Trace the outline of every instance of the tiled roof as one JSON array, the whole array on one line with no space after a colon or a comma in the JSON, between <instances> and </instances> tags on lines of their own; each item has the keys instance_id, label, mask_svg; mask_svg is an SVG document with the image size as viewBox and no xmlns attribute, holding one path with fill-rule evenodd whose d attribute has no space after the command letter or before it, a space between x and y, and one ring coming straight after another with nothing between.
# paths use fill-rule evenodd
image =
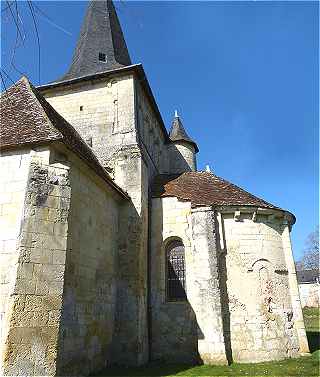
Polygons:
<instances>
[{"instance_id":1,"label":"tiled roof","mask_svg":"<svg viewBox=\"0 0 320 377\"><path fill-rule=\"evenodd\" d=\"M74 53L71 65L68 72L59 80L65 80L93 74L113 69L131 65L131 62L127 47L115 9L113 2L110 0L92 0L89 4ZM101 62L99 59L99 53L105 54L106 60Z\"/></svg>"},{"instance_id":2,"label":"tiled roof","mask_svg":"<svg viewBox=\"0 0 320 377\"><path fill-rule=\"evenodd\" d=\"M241 188L209 172L186 172L180 175L160 175L156 177L153 187L152 197L164 197L173 196L185 201L190 201L193 207L202 206L251 206L272 209L281 209L253 195Z\"/></svg>"},{"instance_id":3,"label":"tiled roof","mask_svg":"<svg viewBox=\"0 0 320 377\"><path fill-rule=\"evenodd\" d=\"M3 150L20 146L46 144L56 141L62 142L71 150L84 160L94 171L111 185L124 196L126 195L112 180L105 169L101 165L88 145L83 140L75 129L58 113L54 109L37 90L31 84L26 77L22 77L16 84L12 86L5 92L1 94L0 108L1 112L0 143L0 149Z\"/></svg>"},{"instance_id":4,"label":"tiled roof","mask_svg":"<svg viewBox=\"0 0 320 377\"><path fill-rule=\"evenodd\" d=\"M179 116L175 116L172 123L171 129L169 135L171 141L184 141L189 143L193 145L197 153L199 150L196 143L191 139L185 130Z\"/></svg>"}]
</instances>

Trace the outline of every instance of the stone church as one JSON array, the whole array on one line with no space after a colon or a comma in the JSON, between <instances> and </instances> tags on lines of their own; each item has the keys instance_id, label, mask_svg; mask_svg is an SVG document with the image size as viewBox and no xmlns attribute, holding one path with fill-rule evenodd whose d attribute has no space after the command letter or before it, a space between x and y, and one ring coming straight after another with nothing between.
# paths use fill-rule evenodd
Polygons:
<instances>
[{"instance_id":1,"label":"stone church","mask_svg":"<svg viewBox=\"0 0 320 377\"><path fill-rule=\"evenodd\" d=\"M179 115L175 114L168 134L141 63L132 64L113 2L102 0L89 3L70 67L66 74L54 82L35 88L25 76L1 95L0 253L0 364L3 375L87 375L113 365L136 366L152 361L182 363L226 364L233 362L254 362L295 357L308 351L289 233L295 221L294 215L259 198L210 172L197 171L196 160L198 145L188 134Z\"/></svg>"}]
</instances>

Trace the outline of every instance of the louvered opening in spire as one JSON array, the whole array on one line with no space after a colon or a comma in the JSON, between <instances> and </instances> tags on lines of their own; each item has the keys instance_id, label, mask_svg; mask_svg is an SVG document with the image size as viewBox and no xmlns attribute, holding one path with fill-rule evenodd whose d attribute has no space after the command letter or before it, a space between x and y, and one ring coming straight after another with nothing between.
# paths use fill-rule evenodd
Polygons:
<instances>
[{"instance_id":1,"label":"louvered opening in spire","mask_svg":"<svg viewBox=\"0 0 320 377\"><path fill-rule=\"evenodd\" d=\"M131 61L126 44L113 2L110 0L91 0L88 6L87 10L75 51L73 57L71 65L68 71L62 78L62 80L67 80L80 77L98 73L126 66L131 65Z\"/></svg>"}]
</instances>

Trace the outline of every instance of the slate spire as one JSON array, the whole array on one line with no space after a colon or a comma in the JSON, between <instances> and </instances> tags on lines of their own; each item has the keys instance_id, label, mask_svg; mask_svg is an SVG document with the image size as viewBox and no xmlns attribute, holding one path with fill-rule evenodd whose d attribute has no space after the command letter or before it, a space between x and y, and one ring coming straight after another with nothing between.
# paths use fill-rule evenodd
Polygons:
<instances>
[{"instance_id":1,"label":"slate spire","mask_svg":"<svg viewBox=\"0 0 320 377\"><path fill-rule=\"evenodd\" d=\"M184 128L180 118L176 110L175 109L175 113L171 128L169 135L170 138L172 142L179 141L183 141L189 143L193 145L195 149L195 153L199 151L197 145L188 135L185 129Z\"/></svg>"},{"instance_id":2,"label":"slate spire","mask_svg":"<svg viewBox=\"0 0 320 377\"><path fill-rule=\"evenodd\" d=\"M74 53L71 65L68 71L61 79L66 80L89 75L126 66L131 65L131 62L127 47L115 9L113 2L110 0L91 0L89 4Z\"/></svg>"}]
</instances>

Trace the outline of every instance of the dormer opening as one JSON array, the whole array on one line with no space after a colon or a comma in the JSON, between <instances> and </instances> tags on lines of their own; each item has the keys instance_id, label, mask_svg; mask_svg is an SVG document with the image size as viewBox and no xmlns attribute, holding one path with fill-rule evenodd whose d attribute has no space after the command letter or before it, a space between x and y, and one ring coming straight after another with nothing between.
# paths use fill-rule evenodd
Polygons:
<instances>
[{"instance_id":1,"label":"dormer opening","mask_svg":"<svg viewBox=\"0 0 320 377\"><path fill-rule=\"evenodd\" d=\"M107 61L106 54L101 52L99 52L99 61L102 62L106 62Z\"/></svg>"}]
</instances>

